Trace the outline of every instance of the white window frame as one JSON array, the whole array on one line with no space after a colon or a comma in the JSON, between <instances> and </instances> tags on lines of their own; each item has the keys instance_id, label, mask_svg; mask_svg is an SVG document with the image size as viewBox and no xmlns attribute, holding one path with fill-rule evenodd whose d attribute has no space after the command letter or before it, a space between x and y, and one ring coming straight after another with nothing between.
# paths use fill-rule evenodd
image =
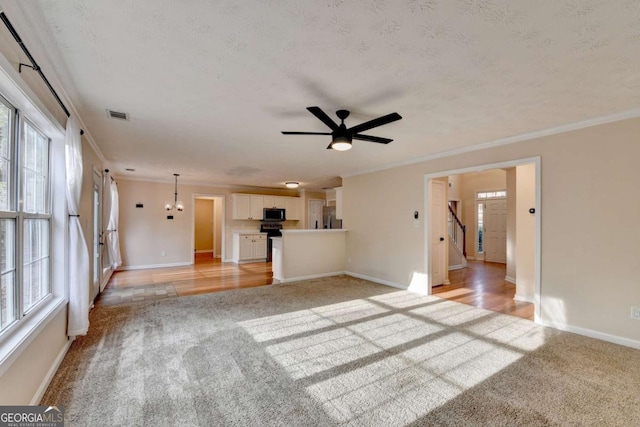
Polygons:
<instances>
[{"instance_id":1,"label":"white window frame","mask_svg":"<svg viewBox=\"0 0 640 427\"><path fill-rule=\"evenodd\" d=\"M68 222L66 202L66 178L64 153L65 131L56 118L51 114L4 56L0 54L0 94L18 111L19 115L29 119L30 123L49 138L49 194L50 210L49 266L50 272L49 278L51 293L36 304L17 321L0 334L0 377L5 372L28 346L56 318L60 318L62 310L66 308L68 301L68 288L66 284L68 252ZM16 267L22 269L21 261L16 256ZM18 239L22 249L22 234ZM21 249L16 248L17 256Z\"/></svg>"}]
</instances>

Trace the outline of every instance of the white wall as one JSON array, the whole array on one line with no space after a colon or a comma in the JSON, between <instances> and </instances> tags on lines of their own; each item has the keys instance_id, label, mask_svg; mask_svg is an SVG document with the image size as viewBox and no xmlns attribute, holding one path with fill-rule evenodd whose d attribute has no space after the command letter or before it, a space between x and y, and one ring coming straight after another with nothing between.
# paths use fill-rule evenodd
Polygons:
<instances>
[{"instance_id":1,"label":"white wall","mask_svg":"<svg viewBox=\"0 0 640 427\"><path fill-rule=\"evenodd\" d=\"M516 293L515 299L532 302L534 301L535 285L535 214L529 213L529 209L535 207L535 164L528 164L516 167L516 254L516 272L517 276Z\"/></svg>"},{"instance_id":2,"label":"white wall","mask_svg":"<svg viewBox=\"0 0 640 427\"><path fill-rule=\"evenodd\" d=\"M289 232L283 232L282 243L282 269L284 280L341 273L345 271L346 261L346 230L314 230L296 230Z\"/></svg>"},{"instance_id":3,"label":"white wall","mask_svg":"<svg viewBox=\"0 0 640 427\"><path fill-rule=\"evenodd\" d=\"M350 230L347 239L347 255L352 261L346 268L353 272L407 287L414 272L425 273L424 228L413 228L412 212L417 209L423 214L425 173L434 173L540 156L541 162L541 233L541 321L570 326L640 341L640 322L630 319L630 305L640 306L640 265L637 261L637 243L640 239L640 168L637 163L640 156L640 119L631 119L516 143L452 156L357 176L343 177L344 226ZM619 210L620 201L625 201L627 209Z\"/></svg>"}]
</instances>

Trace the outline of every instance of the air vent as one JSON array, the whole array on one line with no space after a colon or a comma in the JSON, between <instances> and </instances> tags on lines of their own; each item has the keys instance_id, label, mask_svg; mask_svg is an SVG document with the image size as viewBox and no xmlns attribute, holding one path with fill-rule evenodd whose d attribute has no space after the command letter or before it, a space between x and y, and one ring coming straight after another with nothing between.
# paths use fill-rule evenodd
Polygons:
<instances>
[{"instance_id":1,"label":"air vent","mask_svg":"<svg viewBox=\"0 0 640 427\"><path fill-rule=\"evenodd\" d=\"M121 120L129 120L129 117L127 113L119 112L107 109L107 113L109 118Z\"/></svg>"}]
</instances>

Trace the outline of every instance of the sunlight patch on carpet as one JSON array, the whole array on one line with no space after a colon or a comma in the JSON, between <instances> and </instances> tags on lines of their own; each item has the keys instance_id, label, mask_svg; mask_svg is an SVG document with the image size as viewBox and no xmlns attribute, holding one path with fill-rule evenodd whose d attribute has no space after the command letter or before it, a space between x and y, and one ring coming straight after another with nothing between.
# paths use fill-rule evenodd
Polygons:
<instances>
[{"instance_id":1,"label":"sunlight patch on carpet","mask_svg":"<svg viewBox=\"0 0 640 427\"><path fill-rule=\"evenodd\" d=\"M532 322L445 300L432 296L424 296L405 291L391 293L247 321L240 324L256 341L264 344L266 352L295 380L308 382L306 390L336 422L363 424L385 420L391 425L401 425L415 421L469 389L491 377L544 343L544 332Z\"/></svg>"}]
</instances>

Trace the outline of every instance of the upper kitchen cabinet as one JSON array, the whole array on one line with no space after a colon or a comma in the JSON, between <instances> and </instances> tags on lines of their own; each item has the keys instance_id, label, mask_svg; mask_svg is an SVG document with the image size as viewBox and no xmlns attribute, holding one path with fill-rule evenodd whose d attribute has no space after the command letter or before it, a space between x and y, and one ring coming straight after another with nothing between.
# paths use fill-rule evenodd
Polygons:
<instances>
[{"instance_id":1,"label":"upper kitchen cabinet","mask_svg":"<svg viewBox=\"0 0 640 427\"><path fill-rule=\"evenodd\" d=\"M267 208L273 208L286 209L285 199L289 198L288 197L265 195L264 198L264 207Z\"/></svg>"},{"instance_id":2,"label":"upper kitchen cabinet","mask_svg":"<svg viewBox=\"0 0 640 427\"><path fill-rule=\"evenodd\" d=\"M247 194L232 194L232 219L237 220L261 220L263 213L263 202L264 204L263 196Z\"/></svg>"},{"instance_id":3,"label":"upper kitchen cabinet","mask_svg":"<svg viewBox=\"0 0 640 427\"><path fill-rule=\"evenodd\" d=\"M300 197L294 197L248 194L232 194L232 219L237 220L263 220L263 208L277 208L286 210L286 220L301 220L301 204Z\"/></svg>"}]
</instances>

